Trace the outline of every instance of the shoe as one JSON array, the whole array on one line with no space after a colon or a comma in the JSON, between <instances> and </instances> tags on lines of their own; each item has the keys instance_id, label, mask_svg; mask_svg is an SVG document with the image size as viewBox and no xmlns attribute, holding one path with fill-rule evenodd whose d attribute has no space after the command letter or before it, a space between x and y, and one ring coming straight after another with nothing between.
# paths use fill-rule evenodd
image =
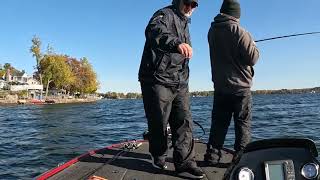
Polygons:
<instances>
[{"instance_id":1,"label":"shoe","mask_svg":"<svg viewBox=\"0 0 320 180\"><path fill-rule=\"evenodd\" d=\"M158 169L164 170L167 169L167 164L166 166L165 158L163 158L155 157L151 156L153 168L154 167Z\"/></svg>"},{"instance_id":2,"label":"shoe","mask_svg":"<svg viewBox=\"0 0 320 180\"><path fill-rule=\"evenodd\" d=\"M244 149L240 150L234 153L232 160L233 163L238 163L240 160L243 153L243 150Z\"/></svg>"},{"instance_id":3,"label":"shoe","mask_svg":"<svg viewBox=\"0 0 320 180\"><path fill-rule=\"evenodd\" d=\"M187 163L183 166L175 169L178 174L183 173L187 173L193 176L192 177L192 178L199 179L200 179L204 178L205 174L202 170L202 169L198 167L195 163L196 162L189 162L191 163Z\"/></svg>"},{"instance_id":4,"label":"shoe","mask_svg":"<svg viewBox=\"0 0 320 180\"><path fill-rule=\"evenodd\" d=\"M204 161L211 166L215 166L219 164L222 156L221 151L222 150L214 149L207 149L206 154L204 156Z\"/></svg>"}]
</instances>

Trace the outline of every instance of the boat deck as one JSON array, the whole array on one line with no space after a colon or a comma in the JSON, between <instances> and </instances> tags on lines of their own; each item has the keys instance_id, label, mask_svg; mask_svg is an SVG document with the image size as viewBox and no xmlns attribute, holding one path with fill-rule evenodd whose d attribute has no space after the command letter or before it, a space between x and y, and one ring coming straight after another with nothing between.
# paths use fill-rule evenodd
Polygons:
<instances>
[{"instance_id":1,"label":"boat deck","mask_svg":"<svg viewBox=\"0 0 320 180\"><path fill-rule=\"evenodd\" d=\"M80 179L87 180L94 176L102 177L108 180L169 180L192 179L187 173L179 174L175 173L172 161L172 147L169 151L167 160L168 162L168 169L162 170L157 169L152 166L151 158L148 152L148 141L139 141L134 143L124 143L112 146L102 149L90 152L87 154L72 160L61 167L52 170L46 173L50 180L59 180L66 179L71 180ZM232 151L225 149L221 167L219 168L206 166L202 159L206 149L206 144L199 142L195 143L196 151L196 158L198 165L202 168L206 175L203 179L214 180L222 179L227 166L229 165L232 158ZM137 146L139 148L132 148Z\"/></svg>"}]
</instances>

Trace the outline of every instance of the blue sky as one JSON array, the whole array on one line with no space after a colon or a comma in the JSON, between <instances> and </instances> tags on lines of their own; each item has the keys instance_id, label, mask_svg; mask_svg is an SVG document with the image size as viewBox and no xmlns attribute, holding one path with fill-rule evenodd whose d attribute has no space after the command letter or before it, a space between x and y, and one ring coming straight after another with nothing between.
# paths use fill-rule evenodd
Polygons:
<instances>
[{"instance_id":1,"label":"blue sky","mask_svg":"<svg viewBox=\"0 0 320 180\"><path fill-rule=\"evenodd\" d=\"M149 19L156 10L171 3L171 0L141 0L137 1L129 0L118 1L106 0L93 0L89 1L81 0L1 0L0 5L0 65L8 62L20 70L24 69L30 75L34 70L35 60L29 51L33 35L39 36L42 41L44 51L49 43L54 48L55 52L66 54L76 58L87 57L93 66L101 83L100 92L114 91L119 92L141 92L137 77L140 61L145 39L144 30ZM303 88L320 86L320 35L311 35L258 43L261 55L255 69L256 73L254 79L253 90L264 89ZM320 0L264 0L248 1L240 0L242 11L241 24L250 32L256 40L271 37L304 32L320 31L319 15ZM210 24L214 17L219 11L222 0L199 0L199 6L193 14L190 29L194 54L190 62L190 91L212 90L211 76L207 34Z\"/></svg>"}]
</instances>

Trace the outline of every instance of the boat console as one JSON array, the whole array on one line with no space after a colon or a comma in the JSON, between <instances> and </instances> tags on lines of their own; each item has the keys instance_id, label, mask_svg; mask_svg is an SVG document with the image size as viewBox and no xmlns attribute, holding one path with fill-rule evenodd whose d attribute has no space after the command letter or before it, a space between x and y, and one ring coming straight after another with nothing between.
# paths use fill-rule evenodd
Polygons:
<instances>
[{"instance_id":1,"label":"boat console","mask_svg":"<svg viewBox=\"0 0 320 180\"><path fill-rule=\"evenodd\" d=\"M318 157L318 153L315 144L312 140L303 138L303 139L286 139L269 139L252 142L246 147L244 151L238 154L232 164L227 170L224 177L225 180L320 180L319 169L320 164L316 157Z\"/></svg>"}]
</instances>

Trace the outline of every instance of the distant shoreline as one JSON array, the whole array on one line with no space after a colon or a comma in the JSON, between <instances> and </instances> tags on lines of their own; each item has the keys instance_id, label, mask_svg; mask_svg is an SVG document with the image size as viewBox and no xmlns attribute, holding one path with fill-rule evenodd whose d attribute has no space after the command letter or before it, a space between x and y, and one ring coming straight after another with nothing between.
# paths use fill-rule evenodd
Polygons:
<instances>
[{"instance_id":1,"label":"distant shoreline","mask_svg":"<svg viewBox=\"0 0 320 180\"><path fill-rule=\"evenodd\" d=\"M272 90L261 90L251 91L255 94L295 94L312 93L320 93L320 87L315 87L313 88L294 89L288 89Z\"/></svg>"},{"instance_id":2,"label":"distant shoreline","mask_svg":"<svg viewBox=\"0 0 320 180\"><path fill-rule=\"evenodd\" d=\"M101 99L96 98L77 98L69 99L65 98L65 99L58 98L56 99L45 100L29 99L0 99L0 106L3 105L39 105L56 104L81 104L95 102Z\"/></svg>"},{"instance_id":3,"label":"distant shoreline","mask_svg":"<svg viewBox=\"0 0 320 180\"><path fill-rule=\"evenodd\" d=\"M257 90L251 91L253 95L254 94L262 94L266 95L269 94L294 94L313 93L320 93L320 87L315 87L313 88L294 89L290 89L270 90ZM105 94L99 94L101 95L106 99L138 99L142 98L142 97L141 93L126 93L128 94L113 92L108 92ZM190 92L190 96L193 97L204 97L213 96L214 92L215 91L192 91L194 92Z\"/></svg>"},{"instance_id":4,"label":"distant shoreline","mask_svg":"<svg viewBox=\"0 0 320 180\"><path fill-rule=\"evenodd\" d=\"M62 99L60 98L43 101L33 99L29 99L23 100L25 99L11 98L8 98L4 99L0 99L0 106L3 105L8 105L29 104L62 104L83 103L88 103L97 101L102 98L76 98L70 99L66 98ZM295 94L316 93L320 93L320 87L314 87L314 88L292 89L269 90L258 90L252 91L253 96L254 95L259 95L280 94ZM103 93L99 93L99 97L103 97L105 99L141 99L143 94L139 93L126 93L128 94L113 92L108 92L104 94ZM194 92L190 92L190 97L209 97L214 95L214 91L192 91Z\"/></svg>"}]
</instances>

